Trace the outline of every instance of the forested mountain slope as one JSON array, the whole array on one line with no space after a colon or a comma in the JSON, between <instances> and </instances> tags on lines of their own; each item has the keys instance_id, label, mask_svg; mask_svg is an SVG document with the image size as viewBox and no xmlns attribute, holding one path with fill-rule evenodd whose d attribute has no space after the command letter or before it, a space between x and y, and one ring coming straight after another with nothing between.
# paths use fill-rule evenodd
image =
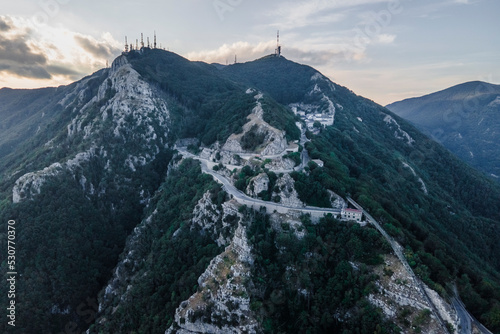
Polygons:
<instances>
[{"instance_id":1,"label":"forested mountain slope","mask_svg":"<svg viewBox=\"0 0 500 334\"><path fill-rule=\"evenodd\" d=\"M272 56L247 63L221 67L189 61L173 53L145 48L119 56L111 66L69 86L35 91L0 91L6 105L0 112L13 120L0 123L10 135L0 136L4 157L0 166L0 221L16 220L18 249L17 316L20 333L51 333L88 331L92 333L179 333L207 332L222 333L329 333L333 332L394 333L405 331L444 331L418 295L405 307L394 297L385 305L379 302L391 288L413 290L415 285L393 263L390 246L373 227L329 217L318 219L300 214L304 205L333 207L351 197L365 207L404 248L409 263L422 280L446 300L454 282L469 310L493 331L500 331L500 296L500 187L467 165L388 110L327 79L313 68ZM200 168L200 162L178 155L175 144L187 147L249 197L295 208L286 214L242 205ZM2 226L0 244L6 249L6 228ZM295 123L300 123L310 141L305 140ZM449 328L458 327L456 318L449 317ZM2 273L7 271L6 259L1 258ZM14 145L12 139L17 133L22 142ZM2 306L7 292L1 284ZM386 305L399 305L391 312ZM315 162L307 160L303 148Z\"/></svg>"},{"instance_id":2,"label":"forested mountain slope","mask_svg":"<svg viewBox=\"0 0 500 334\"><path fill-rule=\"evenodd\" d=\"M416 125L421 130L443 145L466 162L496 179L500 177L500 86L478 81L458 85L435 93L420 97L408 99L390 104L387 108Z\"/></svg>"},{"instance_id":3,"label":"forested mountain slope","mask_svg":"<svg viewBox=\"0 0 500 334\"><path fill-rule=\"evenodd\" d=\"M246 64L239 64L227 67L221 71L229 77L246 81L250 85L267 92L278 101L292 107L316 95L325 95L336 104L335 125L324 129L306 146L312 158L318 158L324 161L324 167L304 178L296 178L304 183L303 200L315 201L315 194L306 191L316 184L331 189L343 196L350 194L367 208L376 218L385 223L387 230L407 247L408 253L415 257L416 270L423 276L443 286L456 279L460 284L464 299L476 316L495 322L498 306L498 290L500 263L500 249L498 241L500 237L500 190L498 185L456 158L440 145L431 140L405 121L379 105L356 95L352 91L331 82L310 68L290 62L282 58L268 57Z\"/></svg>"}]
</instances>

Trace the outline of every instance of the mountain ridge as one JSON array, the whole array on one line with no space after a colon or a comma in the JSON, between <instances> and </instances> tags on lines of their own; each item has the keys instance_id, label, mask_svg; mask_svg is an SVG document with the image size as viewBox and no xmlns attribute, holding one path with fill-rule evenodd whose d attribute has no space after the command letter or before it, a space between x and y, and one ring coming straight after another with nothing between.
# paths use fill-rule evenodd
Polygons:
<instances>
[{"instance_id":1,"label":"mountain ridge","mask_svg":"<svg viewBox=\"0 0 500 334\"><path fill-rule=\"evenodd\" d=\"M409 264L422 281L446 298L446 284L455 279L464 302L479 319L495 330L500 277L499 248L494 239L499 230L498 204L492 198L500 194L500 188L466 166L392 112L332 82L312 68L274 56L218 69L212 65L192 62L166 51L146 49L120 56L110 68L74 84L63 100L57 115L46 129L25 141L34 150L26 151L13 147L5 165L0 166L0 219L23 222L18 236L25 243L17 256L28 260L18 269L25 274L19 281L20 298L27 305L18 313L26 332L60 331L68 325L92 333L190 331L201 328L238 333L238 323L246 319L252 332L272 332L285 325L288 332L375 331L391 333L400 329L436 325L417 301L405 311L391 311L375 288L392 293L402 272L390 274L391 251L374 228L340 220L330 216L314 221L308 216L254 210L238 204L193 161L176 154L174 144L184 143L248 196L271 203L289 203L299 209L303 205L343 207L342 199L352 197L371 213L397 242L402 244ZM88 319L77 312L87 297L96 298L100 307ZM245 152L230 152L223 148L234 133L247 148ZM278 140L297 145L282 146L268 155L260 155L263 146ZM270 128L247 126L254 116L282 134L280 138L269 135ZM376 270L384 275L384 282L375 279ZM458 327L458 321L450 315L450 326ZM406 323L400 314L411 312ZM27 254L40 254L34 260Z\"/></svg>"},{"instance_id":2,"label":"mountain ridge","mask_svg":"<svg viewBox=\"0 0 500 334\"><path fill-rule=\"evenodd\" d=\"M414 124L425 133L442 144L459 157L468 163L498 180L500 171L498 157L500 153L499 139L500 133L500 115L499 111L500 101L500 86L479 81L473 81L451 87L441 91L420 97L408 99L391 104L386 107Z\"/></svg>"}]
</instances>

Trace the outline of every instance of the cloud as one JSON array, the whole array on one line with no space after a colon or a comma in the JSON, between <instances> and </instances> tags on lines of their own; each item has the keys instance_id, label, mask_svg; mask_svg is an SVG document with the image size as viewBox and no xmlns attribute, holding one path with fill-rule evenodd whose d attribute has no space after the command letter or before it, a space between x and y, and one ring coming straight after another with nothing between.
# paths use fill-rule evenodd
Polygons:
<instances>
[{"instance_id":1,"label":"cloud","mask_svg":"<svg viewBox=\"0 0 500 334\"><path fill-rule=\"evenodd\" d=\"M276 41L260 43L253 45L247 42L240 41L232 44L224 44L218 48L213 50L205 50L197 52L191 52L186 55L187 59L204 61L208 63L225 63L233 60L236 54L239 61L246 61L264 56L273 52L276 44Z\"/></svg>"},{"instance_id":2,"label":"cloud","mask_svg":"<svg viewBox=\"0 0 500 334\"><path fill-rule=\"evenodd\" d=\"M304 0L291 3L287 1L286 5L282 3L278 4L275 9L270 12L270 16L278 18L276 25L297 28L313 26L321 24L328 24L341 21L347 18L347 13L352 9L356 7L381 3L387 3L387 0Z\"/></svg>"},{"instance_id":3,"label":"cloud","mask_svg":"<svg viewBox=\"0 0 500 334\"><path fill-rule=\"evenodd\" d=\"M47 65L47 69L51 74L56 75L60 75L68 77L78 77L82 75L82 73L70 67L69 67L65 64L53 64L48 66Z\"/></svg>"},{"instance_id":4,"label":"cloud","mask_svg":"<svg viewBox=\"0 0 500 334\"><path fill-rule=\"evenodd\" d=\"M90 37L83 36L79 35L75 35L74 37L78 45L83 49L97 58L108 58L113 56L113 54L116 54L118 50L112 46L105 42L96 41L96 40Z\"/></svg>"},{"instance_id":5,"label":"cloud","mask_svg":"<svg viewBox=\"0 0 500 334\"><path fill-rule=\"evenodd\" d=\"M209 63L232 63L236 54L238 62L244 62L254 60L267 55L274 53L276 45L276 41L271 41L254 44L246 42L241 41L231 44L225 44L214 50L206 50L198 52L192 52L186 55L188 59L202 61ZM287 46L283 48L283 55L291 60L307 64L313 66L318 66L331 64L335 62L343 61L346 55L340 49L329 49L325 50L317 49L309 49L306 47Z\"/></svg>"},{"instance_id":6,"label":"cloud","mask_svg":"<svg viewBox=\"0 0 500 334\"><path fill-rule=\"evenodd\" d=\"M53 27L46 25L34 26L32 21L24 18L5 16L0 16L0 72L2 85L11 86L10 82L15 83L16 87L24 87L19 84L21 79L25 80L27 87L67 84L93 72L103 67L107 60L111 60L120 53L120 43L112 38L108 32L97 38L81 34L61 27ZM38 85L34 84L30 80L39 80Z\"/></svg>"},{"instance_id":7,"label":"cloud","mask_svg":"<svg viewBox=\"0 0 500 334\"><path fill-rule=\"evenodd\" d=\"M440 19L447 16L449 7L464 5L472 5L477 3L481 0L446 0L442 1L438 1L432 2L425 4L420 5L422 6L416 6L412 9L415 13L416 17L436 19Z\"/></svg>"},{"instance_id":8,"label":"cloud","mask_svg":"<svg viewBox=\"0 0 500 334\"><path fill-rule=\"evenodd\" d=\"M11 28L8 22L7 22L5 17L1 16L0 17L0 31L5 31L3 32L10 30Z\"/></svg>"},{"instance_id":9,"label":"cloud","mask_svg":"<svg viewBox=\"0 0 500 334\"><path fill-rule=\"evenodd\" d=\"M376 41L377 43L382 44L391 44L395 41L396 37L396 35L388 34L381 34L377 36Z\"/></svg>"},{"instance_id":10,"label":"cloud","mask_svg":"<svg viewBox=\"0 0 500 334\"><path fill-rule=\"evenodd\" d=\"M47 57L29 43L29 34L25 31L21 31L13 35L4 34L0 35L0 71L12 74L22 77L41 79L50 79L51 75L44 67L47 63ZM2 18L1 22L8 26L10 31L10 27Z\"/></svg>"},{"instance_id":11,"label":"cloud","mask_svg":"<svg viewBox=\"0 0 500 334\"><path fill-rule=\"evenodd\" d=\"M30 45L27 44L26 35L18 35L11 39L0 36L0 61L5 62L21 64L32 65L42 65L47 62L47 58L42 54L33 49Z\"/></svg>"}]
</instances>

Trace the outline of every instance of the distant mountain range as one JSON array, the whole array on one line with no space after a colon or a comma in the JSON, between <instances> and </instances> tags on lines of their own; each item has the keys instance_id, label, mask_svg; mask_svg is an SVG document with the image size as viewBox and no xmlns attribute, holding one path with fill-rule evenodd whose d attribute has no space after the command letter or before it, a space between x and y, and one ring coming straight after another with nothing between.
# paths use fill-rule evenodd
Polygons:
<instances>
[{"instance_id":1,"label":"distant mountain range","mask_svg":"<svg viewBox=\"0 0 500 334\"><path fill-rule=\"evenodd\" d=\"M146 48L123 53L108 67L68 86L33 90L0 89L0 267L3 274L16 270L16 333L219 333L441 333L458 331L463 321L452 297L454 285L469 311L493 332L500 333L500 185L470 166L391 111L330 80L311 67L272 55L247 63L222 66L192 62L170 51ZM15 221L16 265L7 263L8 221ZM366 209L367 224L340 218L346 205ZM0 306L6 311L10 285L0 283ZM6 321L0 321L0 333L12 332Z\"/></svg>"},{"instance_id":2,"label":"distant mountain range","mask_svg":"<svg viewBox=\"0 0 500 334\"><path fill-rule=\"evenodd\" d=\"M445 90L420 97L412 98L390 104L387 108L415 125L421 130L443 145L466 162L496 179L500 178L500 85L495 85L485 82L475 81L454 86Z\"/></svg>"}]
</instances>

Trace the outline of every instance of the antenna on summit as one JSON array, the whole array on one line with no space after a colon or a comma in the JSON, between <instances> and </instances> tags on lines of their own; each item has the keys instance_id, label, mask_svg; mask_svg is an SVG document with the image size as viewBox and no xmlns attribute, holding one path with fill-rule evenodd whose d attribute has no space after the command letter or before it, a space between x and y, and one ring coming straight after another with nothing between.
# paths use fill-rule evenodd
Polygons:
<instances>
[{"instance_id":1,"label":"antenna on summit","mask_svg":"<svg viewBox=\"0 0 500 334\"><path fill-rule=\"evenodd\" d=\"M129 46L127 40L127 36L125 36L125 50L124 48L125 53L128 53L129 51Z\"/></svg>"},{"instance_id":2,"label":"antenna on summit","mask_svg":"<svg viewBox=\"0 0 500 334\"><path fill-rule=\"evenodd\" d=\"M147 47L150 48L149 36L148 38L147 36Z\"/></svg>"},{"instance_id":3,"label":"antenna on summit","mask_svg":"<svg viewBox=\"0 0 500 334\"><path fill-rule=\"evenodd\" d=\"M279 43L279 29L277 32L277 47L275 51L275 56L277 57L281 57L281 47Z\"/></svg>"},{"instance_id":4,"label":"antenna on summit","mask_svg":"<svg viewBox=\"0 0 500 334\"><path fill-rule=\"evenodd\" d=\"M156 32L154 32L154 41L153 48L156 49L157 47Z\"/></svg>"},{"instance_id":5,"label":"antenna on summit","mask_svg":"<svg viewBox=\"0 0 500 334\"><path fill-rule=\"evenodd\" d=\"M144 47L144 44L143 33L141 33L141 49L145 48Z\"/></svg>"}]
</instances>

